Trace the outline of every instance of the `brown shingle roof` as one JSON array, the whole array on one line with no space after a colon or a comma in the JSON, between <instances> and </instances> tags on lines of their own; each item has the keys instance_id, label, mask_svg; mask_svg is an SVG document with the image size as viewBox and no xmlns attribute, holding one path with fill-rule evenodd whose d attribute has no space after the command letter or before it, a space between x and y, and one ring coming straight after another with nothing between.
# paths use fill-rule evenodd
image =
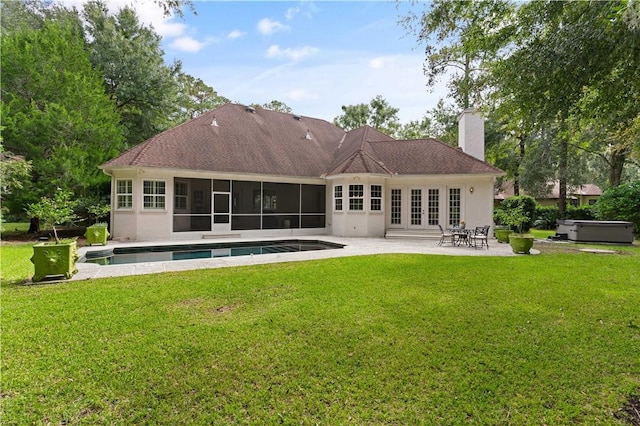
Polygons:
<instances>
[{"instance_id":1,"label":"brown shingle roof","mask_svg":"<svg viewBox=\"0 0 640 426\"><path fill-rule=\"evenodd\" d=\"M327 121L257 108L253 112L243 105L227 104L155 136L101 166L105 169L144 167L286 176L315 177L347 173L408 174L502 174L502 171L456 149L433 139L398 141L368 126L357 129L347 133ZM218 126L211 125L214 118Z\"/></svg>"},{"instance_id":2,"label":"brown shingle roof","mask_svg":"<svg viewBox=\"0 0 640 426\"><path fill-rule=\"evenodd\" d=\"M383 161L385 166L399 175L414 175L427 174L431 175L450 174L504 174L501 170L442 142L432 139L418 139L414 140L372 141L369 144L374 155Z\"/></svg>"},{"instance_id":3,"label":"brown shingle roof","mask_svg":"<svg viewBox=\"0 0 640 426\"><path fill-rule=\"evenodd\" d=\"M306 117L301 117L259 108L250 113L243 105L227 104L157 135L103 165L107 169L121 167L151 167L211 171L266 174L271 175L307 176L320 177L324 172L345 132L327 121ZM211 126L214 116L217 126ZM311 139L306 139L308 131Z\"/></svg>"},{"instance_id":4,"label":"brown shingle roof","mask_svg":"<svg viewBox=\"0 0 640 426\"><path fill-rule=\"evenodd\" d=\"M603 194L601 190L596 184L585 184L576 186L567 185L567 196L599 196ZM495 188L494 200L503 200L514 195L514 185L513 181L505 181L499 188ZM549 190L546 195L535 197L539 199L559 199L559 181L554 181L547 184ZM526 192L521 189L520 192L526 195Z\"/></svg>"}]
</instances>

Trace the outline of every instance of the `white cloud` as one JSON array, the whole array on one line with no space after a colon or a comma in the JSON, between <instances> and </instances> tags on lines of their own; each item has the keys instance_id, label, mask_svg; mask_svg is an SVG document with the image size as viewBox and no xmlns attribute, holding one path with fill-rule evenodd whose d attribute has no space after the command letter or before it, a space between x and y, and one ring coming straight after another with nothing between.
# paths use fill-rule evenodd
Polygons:
<instances>
[{"instance_id":1,"label":"white cloud","mask_svg":"<svg viewBox=\"0 0 640 426\"><path fill-rule=\"evenodd\" d=\"M204 41L200 41L188 36L179 37L171 42L170 47L177 50L192 53L197 53L213 41L211 39Z\"/></svg>"},{"instance_id":2,"label":"white cloud","mask_svg":"<svg viewBox=\"0 0 640 426\"><path fill-rule=\"evenodd\" d=\"M272 45L267 49L266 56L268 58L286 58L293 61L299 61L309 56L314 55L318 53L319 49L314 47L309 46L305 46L298 48L294 49L290 48L281 49L278 45Z\"/></svg>"},{"instance_id":3,"label":"white cloud","mask_svg":"<svg viewBox=\"0 0 640 426\"><path fill-rule=\"evenodd\" d=\"M300 12L300 7L296 6L296 7L289 7L285 13L285 18L288 20L290 20L294 18L296 14Z\"/></svg>"},{"instance_id":4,"label":"white cloud","mask_svg":"<svg viewBox=\"0 0 640 426\"><path fill-rule=\"evenodd\" d=\"M264 18L258 22L257 27L258 30L261 34L268 35L272 34L278 31L287 30L289 29L289 26L283 24L277 21L268 18Z\"/></svg>"},{"instance_id":5,"label":"white cloud","mask_svg":"<svg viewBox=\"0 0 640 426\"><path fill-rule=\"evenodd\" d=\"M382 56L371 59L368 64L369 68L376 69L381 69L393 65L394 59L393 57L389 57Z\"/></svg>"},{"instance_id":6,"label":"white cloud","mask_svg":"<svg viewBox=\"0 0 640 426\"><path fill-rule=\"evenodd\" d=\"M236 30L231 31L227 36L228 39L238 39L243 37L247 34L241 31L236 29Z\"/></svg>"}]
</instances>

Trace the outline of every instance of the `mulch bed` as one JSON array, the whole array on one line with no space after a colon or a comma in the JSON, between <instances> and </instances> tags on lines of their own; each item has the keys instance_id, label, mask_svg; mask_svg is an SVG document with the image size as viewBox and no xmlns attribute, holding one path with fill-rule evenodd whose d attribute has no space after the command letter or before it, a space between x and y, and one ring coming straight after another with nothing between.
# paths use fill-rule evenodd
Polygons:
<instances>
[{"instance_id":1,"label":"mulch bed","mask_svg":"<svg viewBox=\"0 0 640 426\"><path fill-rule=\"evenodd\" d=\"M633 426L640 426L640 396L636 395L632 395L627 402L620 412L616 413L615 417Z\"/></svg>"}]
</instances>

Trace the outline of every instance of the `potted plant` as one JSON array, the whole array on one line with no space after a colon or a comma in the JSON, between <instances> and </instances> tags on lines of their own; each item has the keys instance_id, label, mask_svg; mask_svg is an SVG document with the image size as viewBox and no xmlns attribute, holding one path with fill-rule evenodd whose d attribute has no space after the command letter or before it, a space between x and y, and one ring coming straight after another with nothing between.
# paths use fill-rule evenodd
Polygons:
<instances>
[{"instance_id":1,"label":"potted plant","mask_svg":"<svg viewBox=\"0 0 640 426\"><path fill-rule=\"evenodd\" d=\"M58 189L54 195L53 199L43 196L38 203L29 204L26 211L30 216L39 218L43 225L52 227L55 242L42 242L33 246L34 253L31 259L36 271L31 281L37 282L48 276L63 276L68 280L77 272L76 263L78 257L76 239L68 239L60 240L57 233L56 226L70 221L75 218L73 211L75 203L71 199L71 192Z\"/></svg>"},{"instance_id":2,"label":"potted plant","mask_svg":"<svg viewBox=\"0 0 640 426\"><path fill-rule=\"evenodd\" d=\"M500 221L502 223L510 226L516 230L508 235L508 241L514 253L518 253L529 254L534 242L535 237L529 233L525 233L525 226L528 225L531 219L524 209L524 205L521 204L512 208L507 208L496 211L496 216ZM496 236L498 232L496 229Z\"/></svg>"},{"instance_id":3,"label":"potted plant","mask_svg":"<svg viewBox=\"0 0 640 426\"><path fill-rule=\"evenodd\" d=\"M106 245L109 234L107 227L107 223L101 222L87 227L85 234L86 241L87 245L91 245L96 244Z\"/></svg>"},{"instance_id":4,"label":"potted plant","mask_svg":"<svg viewBox=\"0 0 640 426\"><path fill-rule=\"evenodd\" d=\"M496 225L494 229L495 236L498 242L501 243L508 243L509 241L509 235L513 232L508 225Z\"/></svg>"},{"instance_id":5,"label":"potted plant","mask_svg":"<svg viewBox=\"0 0 640 426\"><path fill-rule=\"evenodd\" d=\"M86 228L85 236L87 245L91 245L96 244L106 245L109 234L107 227L108 227L107 223L101 222L103 223L97 223Z\"/></svg>"}]
</instances>

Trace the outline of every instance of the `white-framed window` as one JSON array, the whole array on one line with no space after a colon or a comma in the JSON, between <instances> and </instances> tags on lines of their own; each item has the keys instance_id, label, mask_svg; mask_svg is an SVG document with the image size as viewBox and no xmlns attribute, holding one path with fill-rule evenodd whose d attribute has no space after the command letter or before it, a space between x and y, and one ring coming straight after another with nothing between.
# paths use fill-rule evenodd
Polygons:
<instances>
[{"instance_id":1,"label":"white-framed window","mask_svg":"<svg viewBox=\"0 0 640 426\"><path fill-rule=\"evenodd\" d=\"M343 190L342 185L336 185L334 188L334 210L338 211L342 211L343 209Z\"/></svg>"},{"instance_id":2,"label":"white-framed window","mask_svg":"<svg viewBox=\"0 0 640 426\"><path fill-rule=\"evenodd\" d=\"M143 180L143 208L151 210L160 210L165 209L166 187L166 182L162 180Z\"/></svg>"},{"instance_id":3,"label":"white-framed window","mask_svg":"<svg viewBox=\"0 0 640 426\"><path fill-rule=\"evenodd\" d=\"M364 184L349 184L349 210L356 211L360 211L364 210Z\"/></svg>"},{"instance_id":4,"label":"white-framed window","mask_svg":"<svg viewBox=\"0 0 640 426\"><path fill-rule=\"evenodd\" d=\"M382 211L382 185L370 185L370 211Z\"/></svg>"},{"instance_id":5,"label":"white-framed window","mask_svg":"<svg viewBox=\"0 0 640 426\"><path fill-rule=\"evenodd\" d=\"M174 186L174 210L188 210L188 201L189 187L188 182L176 180Z\"/></svg>"},{"instance_id":6,"label":"white-framed window","mask_svg":"<svg viewBox=\"0 0 640 426\"><path fill-rule=\"evenodd\" d=\"M116 179L116 209L133 209L133 179Z\"/></svg>"}]
</instances>

